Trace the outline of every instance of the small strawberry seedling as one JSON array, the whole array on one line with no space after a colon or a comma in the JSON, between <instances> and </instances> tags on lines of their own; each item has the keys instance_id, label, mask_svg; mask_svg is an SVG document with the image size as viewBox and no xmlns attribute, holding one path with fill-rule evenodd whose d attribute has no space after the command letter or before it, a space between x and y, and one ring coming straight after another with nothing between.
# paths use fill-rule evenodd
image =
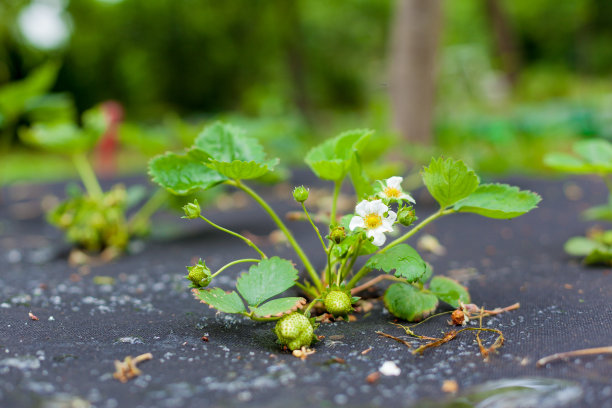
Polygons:
<instances>
[{"instance_id":1,"label":"small strawberry seedling","mask_svg":"<svg viewBox=\"0 0 612 408\"><path fill-rule=\"evenodd\" d=\"M128 208L140 201L141 189L128 190L122 185L115 185L108 191L103 191L87 156L107 129L107 120L102 109L98 107L84 112L81 118L81 126L66 119L56 121L35 123L30 127L19 128L19 136L26 143L52 153L68 156L72 161L85 188L84 192L77 188L68 191L70 196L47 214L48 221L65 232L67 240L86 251L106 251L107 257L114 257L125 250L131 236L142 235L148 231L150 217L163 202L166 192L161 189L155 194L128 220L126 214Z\"/></svg>"},{"instance_id":2,"label":"small strawberry seedling","mask_svg":"<svg viewBox=\"0 0 612 408\"><path fill-rule=\"evenodd\" d=\"M315 324L309 313L316 304L334 316L348 316L358 298L353 295L369 284L357 285L375 271L385 272L394 283L385 291L384 302L391 313L400 318L411 321L421 320L432 313L441 301L457 307L462 303L470 303L470 296L466 288L450 278L438 276L432 278L432 269L406 241L428 224L441 217L457 213L475 213L489 218L506 219L517 217L535 208L541 199L537 194L504 184L481 184L477 175L462 162L447 158L434 159L422 172L424 184L441 207L434 213L416 224L413 197L402 189L402 177L395 177L371 183L361 167L360 156L368 147L373 132L368 130L354 130L346 132L312 149L305 157L305 162L317 176L334 184L333 197L329 214L329 228L323 236L305 207L310 192L303 185L293 190L293 197L302 207L305 217L313 227L313 238L320 242L322 261L318 271L286 225L265 200L246 184L245 180L259 178L273 171L280 159L269 159L257 141L244 135L240 129L227 124L217 123L204 129L190 149L183 154L169 153L152 159L149 170L153 180L174 194L188 194L200 189L206 190L222 184L232 186L246 193L265 210L293 248L309 277L299 282L298 272L291 261L274 256L270 258L248 238L218 225L203 215L197 201L184 207L186 218L203 220L212 226L242 240L257 253L257 257L231 261L214 273L202 262L188 268L194 294L201 301L222 312L239 314L258 321L277 321L275 331L279 343L293 350L308 346L317 338L314 334ZM215 277L230 267L241 263L252 263L249 270L238 278L235 291L227 292L219 288L206 288ZM337 205L340 189L346 178L350 178L357 196L354 214L338 216ZM297 297L273 298L294 285L309 299ZM400 232L400 236L387 243L387 234Z\"/></svg>"},{"instance_id":3,"label":"small strawberry seedling","mask_svg":"<svg viewBox=\"0 0 612 408\"><path fill-rule=\"evenodd\" d=\"M588 209L581 214L584 219L590 221L612 221L612 144L606 140L600 139L577 141L573 146L574 155L556 152L547 154L544 158L544 163L555 170L571 174L592 174L601 177L608 189L608 202ZM585 237L573 237L568 240L564 247L567 253L574 256L584 257L584 263L591 265L612 265L612 230L604 231L594 230Z\"/></svg>"}]
</instances>

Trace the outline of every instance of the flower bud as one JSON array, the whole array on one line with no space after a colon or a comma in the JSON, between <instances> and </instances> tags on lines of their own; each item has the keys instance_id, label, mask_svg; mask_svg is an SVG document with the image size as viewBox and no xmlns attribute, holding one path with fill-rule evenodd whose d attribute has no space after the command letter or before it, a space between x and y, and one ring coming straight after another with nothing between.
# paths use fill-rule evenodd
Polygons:
<instances>
[{"instance_id":1,"label":"flower bud","mask_svg":"<svg viewBox=\"0 0 612 408\"><path fill-rule=\"evenodd\" d=\"M293 191L293 198L294 198L296 202L301 203L305 202L308 199L309 195L309 190L303 186L298 186L300 187L295 187Z\"/></svg>"},{"instance_id":2,"label":"flower bud","mask_svg":"<svg viewBox=\"0 0 612 408\"><path fill-rule=\"evenodd\" d=\"M205 262L200 259L196 265L186 267L189 272L187 278L192 282L194 287L198 288L205 287L209 285L212 279L211 273L210 269L206 267Z\"/></svg>"},{"instance_id":3,"label":"flower bud","mask_svg":"<svg viewBox=\"0 0 612 408\"><path fill-rule=\"evenodd\" d=\"M397 215L397 221L401 224L405 226L410 226L417 218L414 211L413 207L409 206L408 207L404 207L400 209Z\"/></svg>"},{"instance_id":4,"label":"flower bud","mask_svg":"<svg viewBox=\"0 0 612 408\"><path fill-rule=\"evenodd\" d=\"M195 219L199 217L201 213L201 209L197 199L194 199L194 201L182 207L183 210L185 214L185 218L191 219Z\"/></svg>"},{"instance_id":5,"label":"flower bud","mask_svg":"<svg viewBox=\"0 0 612 408\"><path fill-rule=\"evenodd\" d=\"M330 235L330 240L337 244L340 244L346 237L346 235L345 228L341 226L336 226L331 230Z\"/></svg>"}]
</instances>

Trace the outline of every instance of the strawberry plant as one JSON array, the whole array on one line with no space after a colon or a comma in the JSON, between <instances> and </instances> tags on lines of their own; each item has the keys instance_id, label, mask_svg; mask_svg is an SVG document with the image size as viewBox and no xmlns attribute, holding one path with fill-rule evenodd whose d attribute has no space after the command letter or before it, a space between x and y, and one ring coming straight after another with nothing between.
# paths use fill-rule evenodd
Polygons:
<instances>
[{"instance_id":1,"label":"strawberry plant","mask_svg":"<svg viewBox=\"0 0 612 408\"><path fill-rule=\"evenodd\" d=\"M547 154L544 158L544 164L558 171L571 174L590 174L599 176L605 183L608 189L608 202L588 209L581 214L586 221L612 221L612 144L606 140L600 139L578 141L572 146L573 154L555 152ZM605 231L594 230L585 237L572 237L566 243L564 248L567 253L574 256L584 257L584 263L591 265L601 264L606 265L612 265L612 230Z\"/></svg>"},{"instance_id":2,"label":"strawberry plant","mask_svg":"<svg viewBox=\"0 0 612 408\"><path fill-rule=\"evenodd\" d=\"M293 190L293 198L301 205L305 218L313 226L313 238L320 242L322 262L315 267L282 219L261 196L245 183L274 171L280 159L267 157L257 140L248 137L238 128L224 123L216 123L204 129L191 148L181 154L170 152L150 160L149 169L152 180L176 195L227 185L243 191L265 210L293 248L308 277L301 281L293 262L276 256L268 257L251 239L216 224L202 213L197 201L185 206L185 218L198 218L244 242L256 252L256 257L231 261L213 273L201 262L188 268L194 294L201 301L222 312L239 314L257 321L278 321L275 330L279 343L293 350L310 345L315 339L311 313L315 305L335 316L347 316L358 299L355 295L372 281L357 286L373 272L382 271L394 283L385 291L384 302L390 312L400 318L412 321L420 320L430 315L442 301L456 307L470 302L470 295L467 289L452 279L440 276L432 277L432 269L406 241L436 219L456 213L472 213L495 219L510 219L521 215L535 208L541 199L537 194L504 184L481 184L478 176L462 162L448 158L434 158L422 172L423 182L440 207L436 212L417 223L414 198L402 188L402 177L395 177L371 183L362 168L361 155L374 142L371 130L354 130L343 133L312 149L305 157L305 162L319 178L333 182L333 197L329 211L328 229L322 234L306 208L310 190L302 186ZM250 269L238 278L235 291L227 292L219 288L208 288L216 276L231 267L243 263L251 263ZM356 192L355 213L338 216L337 205L341 186L348 177ZM275 297L295 285L304 297ZM396 238L388 242L387 235L397 233Z\"/></svg>"},{"instance_id":3,"label":"strawberry plant","mask_svg":"<svg viewBox=\"0 0 612 408\"><path fill-rule=\"evenodd\" d=\"M68 241L87 251L98 251L105 250L108 257L112 258L125 250L131 236L145 234L149 227L149 218L162 203L166 193L161 189L155 194L129 219L126 214L129 208L142 199L142 188L127 189L121 184L116 185L107 191L103 190L87 156L107 129L107 120L103 111L99 106L84 112L79 125L75 121L64 118L48 122L38 122L29 127L19 128L19 136L23 142L51 153L66 156L71 159L86 191L73 188L68 191L69 197L50 211L47 215L48 221L65 232Z\"/></svg>"}]
</instances>

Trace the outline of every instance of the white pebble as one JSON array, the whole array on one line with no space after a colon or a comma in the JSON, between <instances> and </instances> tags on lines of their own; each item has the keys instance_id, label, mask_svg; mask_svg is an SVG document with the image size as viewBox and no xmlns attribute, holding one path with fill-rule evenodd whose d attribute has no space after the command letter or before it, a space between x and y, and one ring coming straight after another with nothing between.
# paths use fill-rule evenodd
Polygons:
<instances>
[{"instance_id":1,"label":"white pebble","mask_svg":"<svg viewBox=\"0 0 612 408\"><path fill-rule=\"evenodd\" d=\"M401 373L401 369L392 361L385 361L379 369L380 373L386 376L399 376Z\"/></svg>"}]
</instances>

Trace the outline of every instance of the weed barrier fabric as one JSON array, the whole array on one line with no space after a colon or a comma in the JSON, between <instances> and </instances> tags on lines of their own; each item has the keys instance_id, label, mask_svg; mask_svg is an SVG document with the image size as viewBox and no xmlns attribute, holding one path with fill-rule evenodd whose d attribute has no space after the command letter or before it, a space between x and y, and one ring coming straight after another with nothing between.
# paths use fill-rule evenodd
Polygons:
<instances>
[{"instance_id":1,"label":"weed barrier fabric","mask_svg":"<svg viewBox=\"0 0 612 408\"><path fill-rule=\"evenodd\" d=\"M403 406L420 406L425 399L435 406L453 396L442 391L444 381L455 380L461 395L491 380L557 379L567 381L553 397L545 395L521 406L573 406L612 407L612 358L608 355L573 358L536 369L535 361L547 355L577 349L612 345L612 275L608 268L586 268L563 252L563 244L569 237L583 234L591 224L579 220L579 211L607 200L604 186L594 179L576 179L570 182L517 179L507 181L543 195L539 209L511 221L491 220L473 215L453 215L428 226L425 231L436 236L447 251L445 256L424 255L438 274L463 278L470 290L473 302L489 309L521 303L519 310L485 319L484 327L502 330L507 342L484 363L472 332L464 332L450 342L416 357L405 345L374 333L379 330L420 345L390 323L396 320L376 300L370 313L355 314L357 321L322 324L316 333L326 337L314 346L316 352L303 361L278 348L270 323L257 323L239 317L221 314L194 300L187 286L185 267L203 256L213 270L234 258L253 256L252 250L240 241L209 228L202 222L182 220L175 214L161 214L155 219L167 236L132 245L133 253L108 264L81 268L69 267L61 235L28 209L50 192L62 190L56 186L40 186L33 190L4 188L0 204L0 407L90 406L101 407L218 407ZM211 210L205 213L224 227L254 234L266 252L297 259L288 247L268 240L272 228L265 213L253 205L245 209ZM154 358L138 365L143 374L124 384L113 378L114 361L151 352ZM324 265L318 240L307 223L289 223L317 267ZM290 200L290 188L280 197L275 188L259 189L280 213L300 208ZM451 329L445 315L415 327L416 333L437 337ZM382 376L372 384L365 380L387 361L393 361L402 370L399 376ZM417 215L422 218L436 209L424 191L415 194ZM242 269L240 265L218 277L218 285L229 290ZM495 340L494 332L480 335L487 346ZM169 239L167 231L183 231L179 238ZM382 288L366 296L381 296Z\"/></svg>"}]
</instances>

